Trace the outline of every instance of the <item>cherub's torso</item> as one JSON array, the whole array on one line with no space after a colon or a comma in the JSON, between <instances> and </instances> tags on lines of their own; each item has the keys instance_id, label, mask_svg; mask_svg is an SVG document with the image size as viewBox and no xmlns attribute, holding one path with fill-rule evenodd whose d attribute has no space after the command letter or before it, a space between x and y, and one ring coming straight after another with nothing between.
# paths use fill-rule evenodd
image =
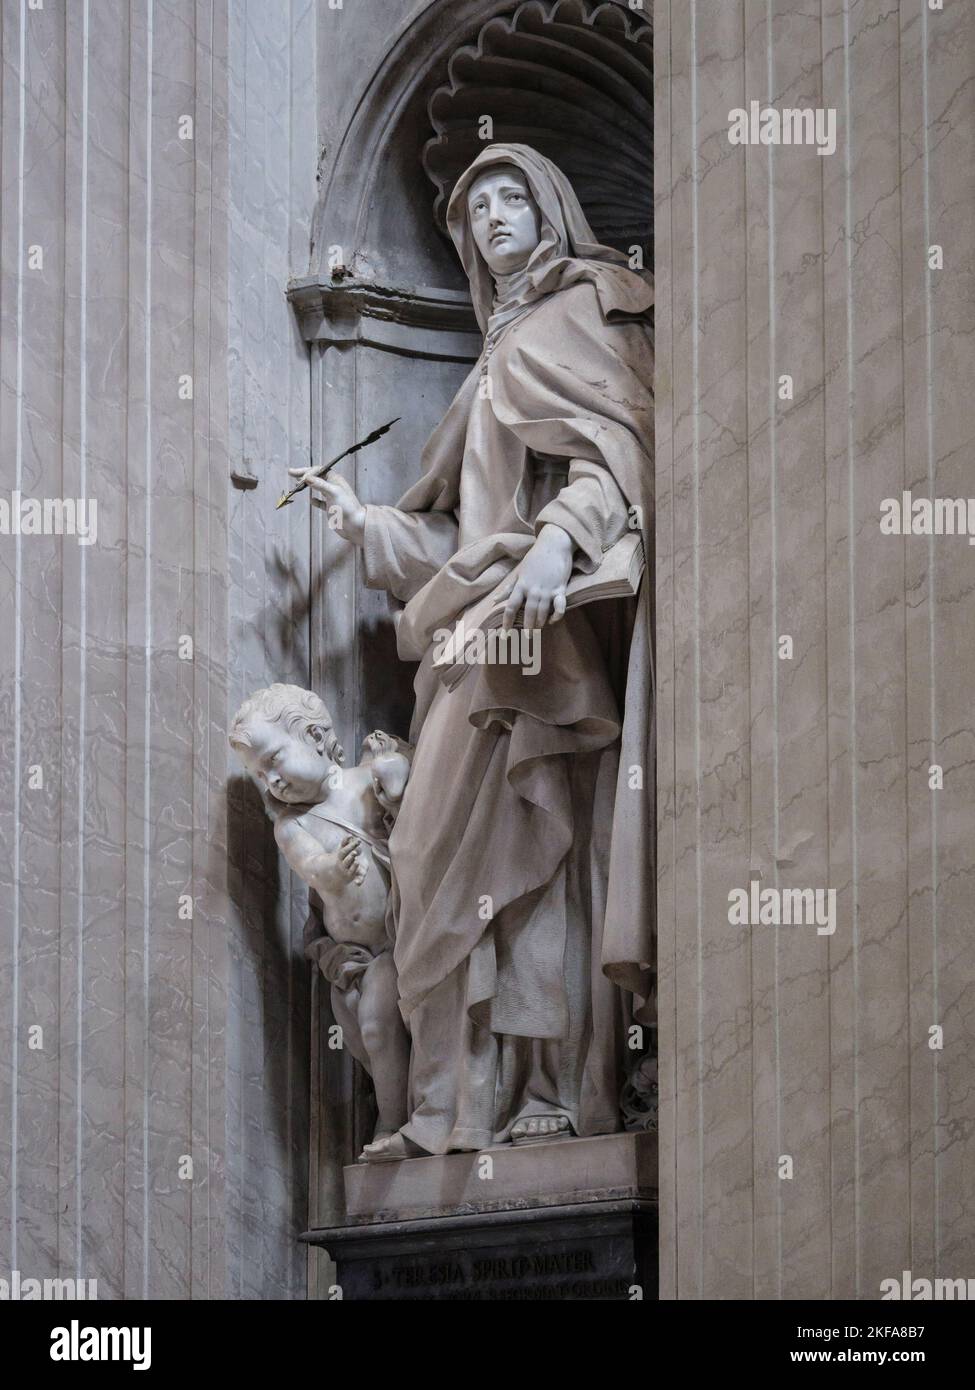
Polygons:
<instances>
[{"instance_id":1,"label":"cherub's torso","mask_svg":"<svg viewBox=\"0 0 975 1390\"><path fill-rule=\"evenodd\" d=\"M334 788L323 786L323 799L313 807L284 806L275 820L275 837L293 870L319 894L323 900L326 932L334 941L365 946L375 954L387 945L385 914L388 885L371 851L370 840L385 840L384 814L374 794L369 766L343 770L340 784ZM340 851L344 842L357 831L363 836L358 854L367 867L361 883L353 880L343 865Z\"/></svg>"}]
</instances>

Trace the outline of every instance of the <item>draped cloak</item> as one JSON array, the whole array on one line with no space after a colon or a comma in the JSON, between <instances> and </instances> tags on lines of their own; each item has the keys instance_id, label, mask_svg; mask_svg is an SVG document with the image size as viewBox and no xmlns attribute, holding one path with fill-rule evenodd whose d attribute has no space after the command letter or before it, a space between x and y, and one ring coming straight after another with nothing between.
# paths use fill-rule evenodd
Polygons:
<instances>
[{"instance_id":1,"label":"draped cloak","mask_svg":"<svg viewBox=\"0 0 975 1390\"><path fill-rule=\"evenodd\" d=\"M401 604L396 635L401 658L420 661L411 741L417 745L413 768L390 844L393 873L391 916L402 1013L413 1035L414 1121L403 1131L433 1153L504 1139L516 1115L562 1110L578 1134L617 1129L622 1030L628 1020L652 1021L654 899L652 601L652 284L627 268L620 254L597 244L565 175L528 146L494 145L484 152L458 183L447 215L486 338L484 352L424 449L421 476L394 507L367 506L363 552L367 585L384 588ZM432 661L433 638L501 582L547 522L563 526L575 543L575 568L590 572L625 529L642 529L648 565L637 600L601 600L570 612L541 633L541 672L533 677L512 664L475 666L453 692L441 685ZM496 285L472 241L466 191L484 167L503 164L522 168L541 211L542 238L525 271ZM500 1045L505 1039L547 1050L551 1095L526 1080L535 1063ZM451 1010L464 1012L463 1028L446 1020Z\"/></svg>"}]
</instances>

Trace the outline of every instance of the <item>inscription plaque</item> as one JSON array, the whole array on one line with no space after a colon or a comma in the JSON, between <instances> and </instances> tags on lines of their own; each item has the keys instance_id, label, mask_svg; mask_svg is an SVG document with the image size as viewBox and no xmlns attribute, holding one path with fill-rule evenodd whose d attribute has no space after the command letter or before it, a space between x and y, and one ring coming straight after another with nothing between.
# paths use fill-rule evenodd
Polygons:
<instances>
[{"instance_id":1,"label":"inscription plaque","mask_svg":"<svg viewBox=\"0 0 975 1390\"><path fill-rule=\"evenodd\" d=\"M342 1299L357 1300L546 1301L624 1301L657 1298L656 1242L657 1216L655 1204L648 1201L591 1202L543 1209L492 1212L415 1221L382 1223L308 1232L305 1239L326 1249L337 1264Z\"/></svg>"}]
</instances>

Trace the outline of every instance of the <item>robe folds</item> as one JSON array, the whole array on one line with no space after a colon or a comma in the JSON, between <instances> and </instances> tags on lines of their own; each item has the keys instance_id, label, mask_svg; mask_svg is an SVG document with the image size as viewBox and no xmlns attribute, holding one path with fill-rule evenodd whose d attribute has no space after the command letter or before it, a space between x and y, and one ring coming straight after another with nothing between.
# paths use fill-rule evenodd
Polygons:
<instances>
[{"instance_id":1,"label":"robe folds","mask_svg":"<svg viewBox=\"0 0 975 1390\"><path fill-rule=\"evenodd\" d=\"M535 1114L565 1113L577 1135L617 1130L627 1022L653 1022L654 901L652 591L652 342L647 318L627 312L612 282L579 278L542 297L496 334L423 451L422 475L395 507L367 506L363 550L366 584L386 589L398 603L397 640L401 658L418 661L411 775L389 843L393 880L390 913L402 1014L413 1037L409 1137L432 1153L479 1148L506 1138L515 1120ZM648 565L637 599L590 602L541 631L541 670L534 677L516 665L474 665L452 692L441 682L433 663L433 640L504 578L550 521L573 537L576 569L592 573L604 552L630 528L642 530Z\"/></svg>"}]
</instances>

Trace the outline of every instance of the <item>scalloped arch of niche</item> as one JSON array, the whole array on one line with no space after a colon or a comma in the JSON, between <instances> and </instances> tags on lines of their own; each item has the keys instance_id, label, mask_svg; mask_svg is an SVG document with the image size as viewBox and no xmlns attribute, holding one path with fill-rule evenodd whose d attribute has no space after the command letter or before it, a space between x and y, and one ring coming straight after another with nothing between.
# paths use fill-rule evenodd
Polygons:
<instances>
[{"instance_id":1,"label":"scalloped arch of niche","mask_svg":"<svg viewBox=\"0 0 975 1390\"><path fill-rule=\"evenodd\" d=\"M652 27L646 14L615 3L596 3L592 0L528 0L508 15L491 18L480 31L475 42L458 48L448 62L448 81L434 91L427 109L435 135L424 147L423 167L437 190L434 212L437 225L444 231L446 208L455 181L487 144L514 141L531 145L559 165L571 181L600 241L625 251L640 244L649 262L652 227L653 120L652 97ZM484 141L480 135L484 115L493 121L493 141Z\"/></svg>"}]
</instances>

